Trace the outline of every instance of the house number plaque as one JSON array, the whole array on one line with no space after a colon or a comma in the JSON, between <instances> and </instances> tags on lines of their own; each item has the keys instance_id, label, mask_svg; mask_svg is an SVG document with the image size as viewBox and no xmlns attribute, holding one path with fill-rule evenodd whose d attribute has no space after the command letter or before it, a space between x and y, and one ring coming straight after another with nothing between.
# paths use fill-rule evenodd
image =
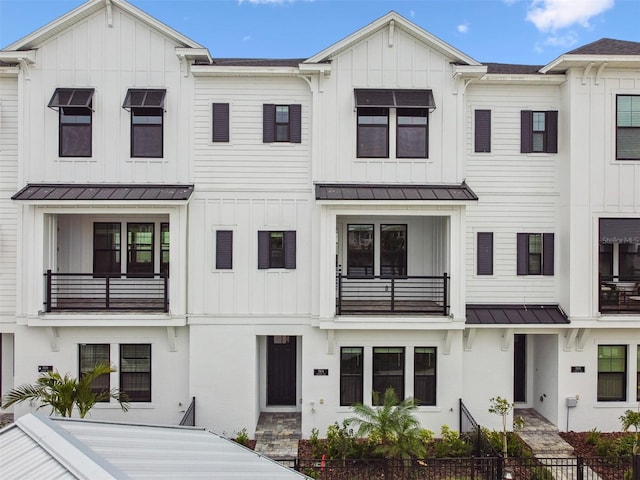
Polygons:
<instances>
[{"instance_id":1,"label":"house number plaque","mask_svg":"<svg viewBox=\"0 0 640 480\"><path fill-rule=\"evenodd\" d=\"M574 373L585 373L585 366L571 366L571 372Z\"/></svg>"},{"instance_id":2,"label":"house number plaque","mask_svg":"<svg viewBox=\"0 0 640 480\"><path fill-rule=\"evenodd\" d=\"M53 370L53 366L51 365L39 365L38 367L38 371L39 373L48 372L52 372Z\"/></svg>"},{"instance_id":3,"label":"house number plaque","mask_svg":"<svg viewBox=\"0 0 640 480\"><path fill-rule=\"evenodd\" d=\"M314 376L328 376L328 369L314 369Z\"/></svg>"}]
</instances>

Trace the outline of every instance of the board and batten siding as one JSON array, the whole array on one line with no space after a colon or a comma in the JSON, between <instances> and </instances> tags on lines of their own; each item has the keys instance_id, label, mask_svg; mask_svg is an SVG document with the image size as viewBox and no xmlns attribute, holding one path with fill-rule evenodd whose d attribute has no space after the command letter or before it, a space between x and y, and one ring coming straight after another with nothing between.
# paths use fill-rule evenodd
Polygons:
<instances>
[{"instance_id":1,"label":"board and batten siding","mask_svg":"<svg viewBox=\"0 0 640 480\"><path fill-rule=\"evenodd\" d=\"M24 83L26 101L24 107L24 173L26 182L112 182L185 183L189 181L190 121L192 102L192 78L184 76L174 49L180 45L113 5L113 27L107 28L106 9L102 9L65 30L57 33L37 47L35 64L30 68L31 79ZM46 107L56 88L94 88L92 124L92 157L58 157L58 112ZM131 113L121 108L128 88L166 88L163 158L130 158L130 131Z\"/></svg>"},{"instance_id":2,"label":"board and batten siding","mask_svg":"<svg viewBox=\"0 0 640 480\"><path fill-rule=\"evenodd\" d=\"M451 183L461 181L461 167L456 160L457 102L454 90L453 72L450 59L398 28L394 30L393 46L389 46L389 28L383 28L348 50L338 53L332 60L332 71L330 77L323 79L321 92L315 104L320 110L321 125L316 129L319 155L319 169L314 174L314 181L326 182ZM437 109L429 114L429 142L427 159L395 158L394 143L390 143L389 158L357 158L357 113L354 107L354 88L432 89ZM390 121L389 132L391 137L395 137L395 124Z\"/></svg>"},{"instance_id":3,"label":"board and batten siding","mask_svg":"<svg viewBox=\"0 0 640 480\"><path fill-rule=\"evenodd\" d=\"M305 80L294 78L239 78L197 77L196 82L194 118L194 179L200 189L209 190L213 189L241 191L264 190L283 191L311 189L311 134L310 129L311 107L311 93ZM279 142L263 143L263 104L288 105L301 104L301 143ZM212 103L229 103L229 142L212 142Z\"/></svg>"},{"instance_id":4,"label":"board and batten siding","mask_svg":"<svg viewBox=\"0 0 640 480\"><path fill-rule=\"evenodd\" d=\"M12 321L16 310L17 256L17 206L9 199L18 189L18 85L16 77L6 76L0 76L0 323L7 321Z\"/></svg>"},{"instance_id":5,"label":"board and batten siding","mask_svg":"<svg viewBox=\"0 0 640 480\"><path fill-rule=\"evenodd\" d=\"M311 213L312 206L308 197L284 193L268 198L257 193L240 195L232 193L219 195L210 193L199 193L192 199L189 209L189 225L192 232L189 236L189 303L191 313L197 315L278 315L282 318L289 316L304 315L308 316L311 310L311 270L312 256ZM258 231L296 231L297 260L295 269L258 269ZM231 230L233 234L233 269L216 269L216 230Z\"/></svg>"}]
</instances>

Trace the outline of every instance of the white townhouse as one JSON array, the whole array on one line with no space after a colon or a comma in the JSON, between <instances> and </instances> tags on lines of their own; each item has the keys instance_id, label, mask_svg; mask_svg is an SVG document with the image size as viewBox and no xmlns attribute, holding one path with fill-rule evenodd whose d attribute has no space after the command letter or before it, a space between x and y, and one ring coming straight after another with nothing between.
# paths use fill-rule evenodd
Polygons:
<instances>
[{"instance_id":1,"label":"white townhouse","mask_svg":"<svg viewBox=\"0 0 640 480\"><path fill-rule=\"evenodd\" d=\"M500 395L539 412L563 430L619 430L618 416L638 403L640 292L640 43L604 39L567 53L545 66L480 63L393 12L307 59L212 59L209 51L122 0L91 0L70 13L0 51L0 392L36 380L38 372L53 369L78 375L99 361L108 361L118 369L100 385L127 391L132 401L128 414L108 402L92 409L92 417L176 424L195 396L197 425L230 434L245 427L252 435L262 412L288 412L301 417L303 436L350 416L353 403L373 403L373 393L393 386L401 397L414 396L422 425L438 432L443 424L458 429L460 398L482 425L496 426L500 419L488 413L489 398ZM33 408L22 404L14 410L20 416Z\"/></svg>"}]
</instances>

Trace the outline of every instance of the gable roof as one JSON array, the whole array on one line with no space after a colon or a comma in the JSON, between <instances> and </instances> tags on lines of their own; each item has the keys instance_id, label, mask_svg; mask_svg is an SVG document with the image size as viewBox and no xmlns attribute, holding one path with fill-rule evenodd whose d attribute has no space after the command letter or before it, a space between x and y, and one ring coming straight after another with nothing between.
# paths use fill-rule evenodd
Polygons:
<instances>
[{"instance_id":1,"label":"gable roof","mask_svg":"<svg viewBox=\"0 0 640 480\"><path fill-rule=\"evenodd\" d=\"M564 55L640 55L640 42L636 42L612 39L608 38L603 38L568 52Z\"/></svg>"},{"instance_id":2,"label":"gable roof","mask_svg":"<svg viewBox=\"0 0 640 480\"><path fill-rule=\"evenodd\" d=\"M327 61L341 52L350 48L354 45L384 28L391 27L401 29L421 41L450 58L453 63L458 63L472 65L482 65L472 58L403 17L394 11L392 11L387 14L341 40L306 60L305 63L321 63Z\"/></svg>"},{"instance_id":3,"label":"gable roof","mask_svg":"<svg viewBox=\"0 0 640 480\"><path fill-rule=\"evenodd\" d=\"M110 11L111 8L116 7L126 12L140 21L155 29L181 46L196 49L204 49L204 47L178 32L134 6L124 0L89 0L71 11L52 21L46 25L33 32L2 49L8 51L30 50L55 35L81 20L90 16L104 8Z\"/></svg>"},{"instance_id":4,"label":"gable roof","mask_svg":"<svg viewBox=\"0 0 640 480\"><path fill-rule=\"evenodd\" d=\"M619 40L607 38L603 38L565 53L540 69L540 73L550 73L563 72L572 67L583 67L589 70L593 67L602 68L606 67L637 68L640 63L640 43L636 42Z\"/></svg>"},{"instance_id":5,"label":"gable roof","mask_svg":"<svg viewBox=\"0 0 640 480\"><path fill-rule=\"evenodd\" d=\"M92 479L180 478L289 479L306 479L305 475L283 466L230 440L201 428L172 426L142 425L61 418L27 414L0 431L0 478L7 479L29 478Z\"/></svg>"}]
</instances>

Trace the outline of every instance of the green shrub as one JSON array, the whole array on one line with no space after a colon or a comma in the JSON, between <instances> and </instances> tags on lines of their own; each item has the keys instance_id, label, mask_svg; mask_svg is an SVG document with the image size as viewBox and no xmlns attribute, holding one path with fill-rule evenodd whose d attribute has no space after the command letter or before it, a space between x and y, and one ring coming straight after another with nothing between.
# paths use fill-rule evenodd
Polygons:
<instances>
[{"instance_id":1,"label":"green shrub","mask_svg":"<svg viewBox=\"0 0 640 480\"><path fill-rule=\"evenodd\" d=\"M633 455L634 438L632 434L618 438L615 442L614 447L615 452L617 456L629 456Z\"/></svg>"},{"instance_id":2,"label":"green shrub","mask_svg":"<svg viewBox=\"0 0 640 480\"><path fill-rule=\"evenodd\" d=\"M311 433L309 440L309 444L311 448L311 452L312 458L320 458L325 452L325 448L323 442L319 438L319 430L316 428L312 428Z\"/></svg>"},{"instance_id":3,"label":"green shrub","mask_svg":"<svg viewBox=\"0 0 640 480\"><path fill-rule=\"evenodd\" d=\"M327 458L332 459L361 458L363 453L362 443L358 441L353 429L349 428L349 422L345 420L341 425L337 422L327 428L326 441L326 452Z\"/></svg>"},{"instance_id":4,"label":"green shrub","mask_svg":"<svg viewBox=\"0 0 640 480\"><path fill-rule=\"evenodd\" d=\"M439 458L448 457L469 457L472 451L472 446L463 439L460 436L458 432L450 429L446 424L441 427L441 439L434 444L434 450L435 456Z\"/></svg>"},{"instance_id":5,"label":"green shrub","mask_svg":"<svg viewBox=\"0 0 640 480\"><path fill-rule=\"evenodd\" d=\"M247 430L248 429L244 428L239 432L238 432L236 437L234 440L235 442L240 444L246 447L248 447L249 443L249 439Z\"/></svg>"},{"instance_id":6,"label":"green shrub","mask_svg":"<svg viewBox=\"0 0 640 480\"><path fill-rule=\"evenodd\" d=\"M507 432L507 455L510 457L521 457L526 456L529 452L525 450L524 445L519 436L514 432ZM483 428L482 430L483 434L487 439L493 448L498 452L502 452L503 448L503 432Z\"/></svg>"},{"instance_id":7,"label":"green shrub","mask_svg":"<svg viewBox=\"0 0 640 480\"><path fill-rule=\"evenodd\" d=\"M597 430L597 428L593 428L593 429L589 431L585 440L587 444L595 446L598 442L600 439L601 435L600 431Z\"/></svg>"},{"instance_id":8,"label":"green shrub","mask_svg":"<svg viewBox=\"0 0 640 480\"><path fill-rule=\"evenodd\" d=\"M534 467L530 473L530 480L555 480L551 472L547 469L543 467Z\"/></svg>"},{"instance_id":9,"label":"green shrub","mask_svg":"<svg viewBox=\"0 0 640 480\"><path fill-rule=\"evenodd\" d=\"M607 437L599 438L595 445L595 451L598 456L602 456L606 457L611 456L616 456L616 448L615 441L612 439Z\"/></svg>"}]
</instances>

